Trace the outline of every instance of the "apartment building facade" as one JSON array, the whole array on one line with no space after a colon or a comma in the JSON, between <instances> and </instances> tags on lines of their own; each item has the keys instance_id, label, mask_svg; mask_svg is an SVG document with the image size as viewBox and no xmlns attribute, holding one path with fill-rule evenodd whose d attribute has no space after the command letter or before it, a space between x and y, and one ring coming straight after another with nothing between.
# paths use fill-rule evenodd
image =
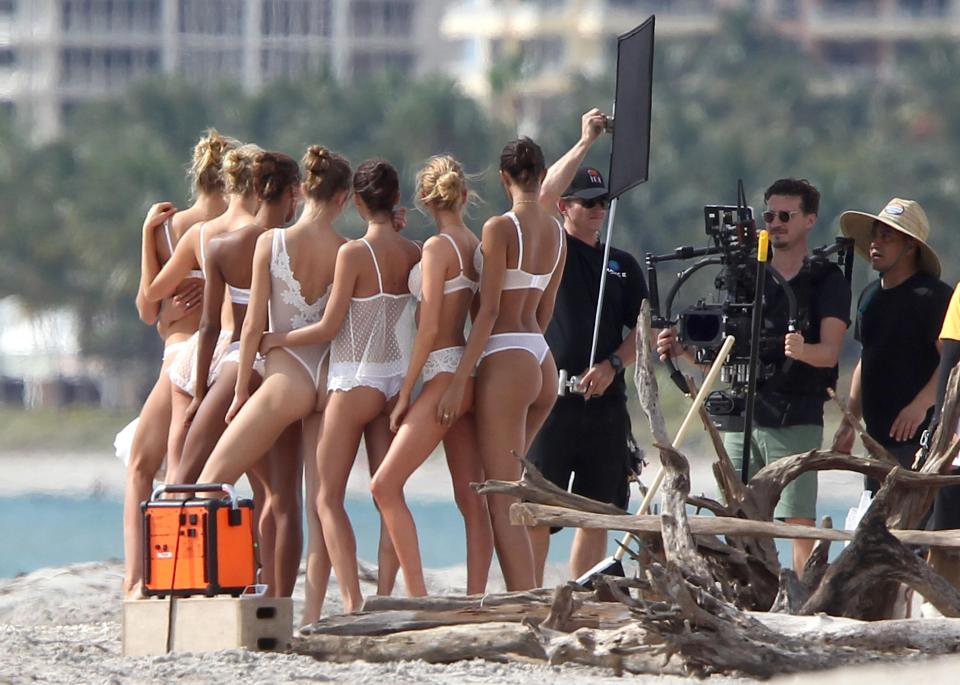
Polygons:
<instances>
[{"instance_id":1,"label":"apartment building facade","mask_svg":"<svg viewBox=\"0 0 960 685\"><path fill-rule=\"evenodd\" d=\"M156 73L178 75L191 82L211 85L226 81L235 82L252 91L273 78L290 78L327 69L343 79L388 67L413 76L430 66L434 54L441 0L0 0L0 103L28 122L39 138L55 134L68 111L79 102L120 92L132 83Z\"/></svg>"}]
</instances>

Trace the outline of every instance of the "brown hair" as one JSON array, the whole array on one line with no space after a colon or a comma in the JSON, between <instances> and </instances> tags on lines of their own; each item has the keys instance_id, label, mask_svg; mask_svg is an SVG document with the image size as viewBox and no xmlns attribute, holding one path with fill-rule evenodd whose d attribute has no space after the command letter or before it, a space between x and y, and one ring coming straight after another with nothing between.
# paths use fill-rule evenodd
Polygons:
<instances>
[{"instance_id":1,"label":"brown hair","mask_svg":"<svg viewBox=\"0 0 960 685\"><path fill-rule=\"evenodd\" d=\"M253 165L254 185L257 196L269 204L278 200L300 181L300 170L296 161L288 155L279 152L267 151L258 155Z\"/></svg>"},{"instance_id":2,"label":"brown hair","mask_svg":"<svg viewBox=\"0 0 960 685\"><path fill-rule=\"evenodd\" d=\"M346 159L340 155L320 145L311 145L303 156L302 163L305 172L303 180L305 196L319 202L327 202L338 193L350 189L352 171Z\"/></svg>"},{"instance_id":3,"label":"brown hair","mask_svg":"<svg viewBox=\"0 0 960 685\"><path fill-rule=\"evenodd\" d=\"M468 190L467 184L468 180L459 161L449 155L437 155L429 159L417 175L416 180L416 191L418 200L424 204L429 204L441 209L456 210L462 207L464 203L464 193L467 192L467 200L472 199L476 195Z\"/></svg>"},{"instance_id":4,"label":"brown hair","mask_svg":"<svg viewBox=\"0 0 960 685\"><path fill-rule=\"evenodd\" d=\"M191 165L188 174L195 192L203 194L224 193L224 181L222 173L222 167L225 155L231 150L239 146L240 142L232 138L223 136L213 128L207 130L194 146Z\"/></svg>"},{"instance_id":5,"label":"brown hair","mask_svg":"<svg viewBox=\"0 0 960 685\"><path fill-rule=\"evenodd\" d=\"M378 212L391 211L397 202L399 191L399 181L398 174L394 167L383 159L374 158L365 161L358 166L353 178L353 189L371 211Z\"/></svg>"},{"instance_id":6,"label":"brown hair","mask_svg":"<svg viewBox=\"0 0 960 685\"><path fill-rule=\"evenodd\" d=\"M524 189L529 189L539 181L540 176L546 167L543 153L540 147L532 140L525 136L508 143L502 150L500 160L500 170L505 172Z\"/></svg>"},{"instance_id":7,"label":"brown hair","mask_svg":"<svg viewBox=\"0 0 960 685\"><path fill-rule=\"evenodd\" d=\"M246 196L255 192L253 167L263 150L257 145L248 143L232 149L226 154L223 164L223 174L225 182L225 191L229 194Z\"/></svg>"}]
</instances>

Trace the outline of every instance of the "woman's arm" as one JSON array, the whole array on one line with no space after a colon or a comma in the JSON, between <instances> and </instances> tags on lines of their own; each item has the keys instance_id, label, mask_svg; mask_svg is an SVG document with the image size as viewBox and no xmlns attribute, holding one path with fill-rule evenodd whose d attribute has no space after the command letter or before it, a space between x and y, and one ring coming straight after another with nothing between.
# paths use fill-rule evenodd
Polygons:
<instances>
[{"instance_id":1,"label":"woman's arm","mask_svg":"<svg viewBox=\"0 0 960 685\"><path fill-rule=\"evenodd\" d=\"M158 302L172 295L183 280L198 262L197 257L199 246L199 229L198 224L191 227L178 242L170 259L153 279L142 287L143 296L149 301Z\"/></svg>"},{"instance_id":2,"label":"woman's arm","mask_svg":"<svg viewBox=\"0 0 960 685\"><path fill-rule=\"evenodd\" d=\"M369 254L359 241L350 241L341 246L337 255L330 297L320 321L285 333L268 333L262 337L260 349L262 354L275 347L314 344L332 340L340 329L347 312L354 293L359 271L359 259Z\"/></svg>"},{"instance_id":3,"label":"woman's arm","mask_svg":"<svg viewBox=\"0 0 960 685\"><path fill-rule=\"evenodd\" d=\"M160 308L159 302L148 300L145 295L145 291L148 285L155 279L161 268L156 249L156 230L160 227L177 211L173 204L168 202L160 202L151 206L144 220L142 229L141 272L140 281L135 301L139 316L145 324L150 325L156 323Z\"/></svg>"},{"instance_id":4,"label":"woman's arm","mask_svg":"<svg viewBox=\"0 0 960 685\"><path fill-rule=\"evenodd\" d=\"M204 268L205 282L202 313L198 333L196 368L196 385L193 400L187 410L186 420L190 422L199 407L207 390L207 381L212 360L221 329L221 314L224 300L226 283L220 267L222 252L215 240L208 247Z\"/></svg>"},{"instance_id":5,"label":"woman's arm","mask_svg":"<svg viewBox=\"0 0 960 685\"><path fill-rule=\"evenodd\" d=\"M257 239L253 261L253 269L250 299L242 327L240 341L239 365L235 388L235 397L225 419L229 424L249 397L249 389L253 366L260 343L268 323L268 305L272 287L270 268L272 253L273 234L275 229L267 231Z\"/></svg>"}]
</instances>

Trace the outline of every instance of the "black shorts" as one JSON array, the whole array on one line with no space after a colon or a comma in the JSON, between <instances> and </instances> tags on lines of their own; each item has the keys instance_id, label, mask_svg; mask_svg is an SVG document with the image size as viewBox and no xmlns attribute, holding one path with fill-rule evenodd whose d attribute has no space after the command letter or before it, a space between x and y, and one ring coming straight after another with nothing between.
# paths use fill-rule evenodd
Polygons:
<instances>
[{"instance_id":1,"label":"black shorts","mask_svg":"<svg viewBox=\"0 0 960 685\"><path fill-rule=\"evenodd\" d=\"M931 529L936 530L950 530L960 528L960 485L941 487L938 491L934 502ZM960 468L954 468L948 475L960 475Z\"/></svg>"},{"instance_id":2,"label":"black shorts","mask_svg":"<svg viewBox=\"0 0 960 685\"><path fill-rule=\"evenodd\" d=\"M611 503L626 511L629 500L629 487L628 476L634 460L635 445L631 433L631 424L625 400L621 398L598 398L585 403L580 397L566 398L560 397L531 446L528 457L546 478L562 489L602 502ZM574 475L572 487L570 483L570 474Z\"/></svg>"}]
</instances>

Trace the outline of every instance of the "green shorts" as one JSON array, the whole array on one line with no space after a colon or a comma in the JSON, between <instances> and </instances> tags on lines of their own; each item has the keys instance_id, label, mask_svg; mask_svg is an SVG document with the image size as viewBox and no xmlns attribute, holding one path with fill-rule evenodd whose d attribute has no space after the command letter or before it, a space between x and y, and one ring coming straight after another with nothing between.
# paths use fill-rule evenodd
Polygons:
<instances>
[{"instance_id":1,"label":"green shorts","mask_svg":"<svg viewBox=\"0 0 960 685\"><path fill-rule=\"evenodd\" d=\"M751 478L762 467L784 457L821 448L824 426L811 424L777 428L755 427L753 431L753 447L749 474ZM806 472L788 484L782 492L774 513L775 518L781 519L790 518L816 519L816 507L818 491L818 472ZM743 447L743 433L723 433L723 442L737 472L741 471Z\"/></svg>"}]
</instances>

